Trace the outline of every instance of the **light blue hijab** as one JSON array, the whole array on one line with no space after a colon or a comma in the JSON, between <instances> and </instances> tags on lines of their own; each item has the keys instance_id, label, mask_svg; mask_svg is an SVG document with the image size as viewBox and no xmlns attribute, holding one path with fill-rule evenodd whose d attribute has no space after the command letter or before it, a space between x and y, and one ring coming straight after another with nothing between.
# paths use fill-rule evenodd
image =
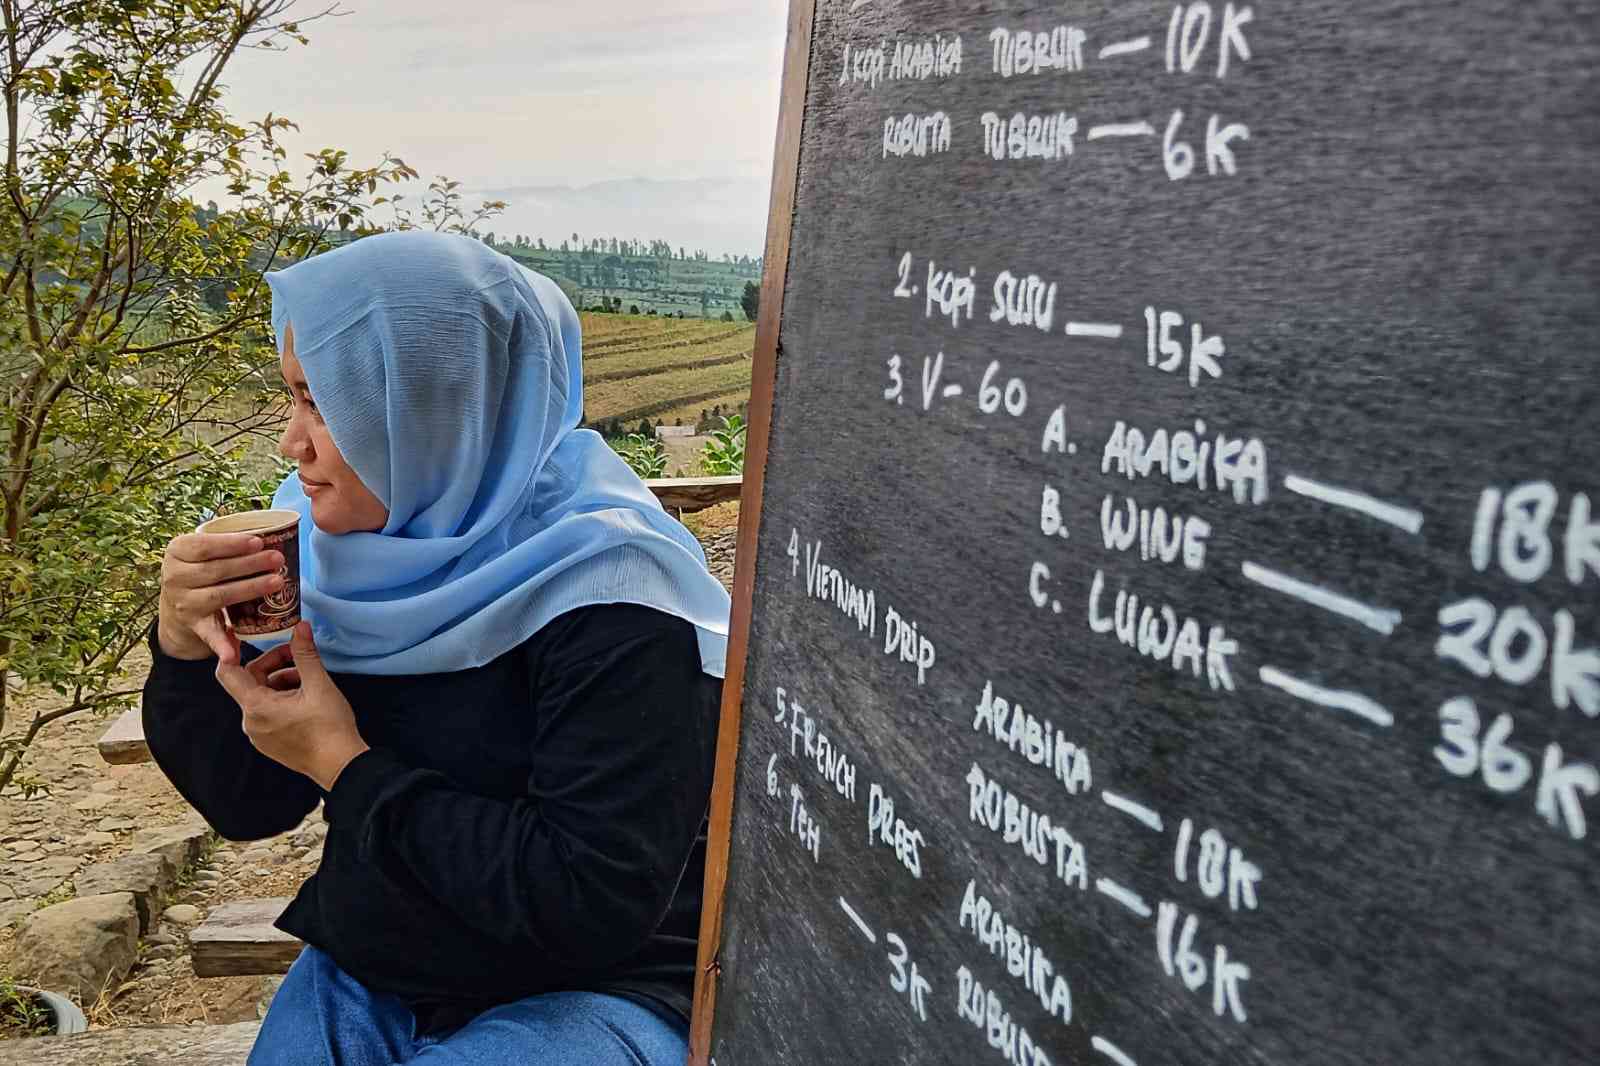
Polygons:
<instances>
[{"instance_id":1,"label":"light blue hijab","mask_svg":"<svg viewBox=\"0 0 1600 1066\"><path fill-rule=\"evenodd\" d=\"M393 675L456 671L481 665L518 646L552 619L583 605L614 603L646 604L695 625L704 672L723 677L730 600L707 568L702 548L595 432L577 428L582 412L580 320L555 283L470 238L420 231L371 236L265 276L272 290L272 321L281 351L288 324L312 395L344 460L390 512L382 531L330 535L316 528L297 473L289 476L276 491L273 506L299 511L302 609L328 668L335 671Z\"/></svg>"}]
</instances>

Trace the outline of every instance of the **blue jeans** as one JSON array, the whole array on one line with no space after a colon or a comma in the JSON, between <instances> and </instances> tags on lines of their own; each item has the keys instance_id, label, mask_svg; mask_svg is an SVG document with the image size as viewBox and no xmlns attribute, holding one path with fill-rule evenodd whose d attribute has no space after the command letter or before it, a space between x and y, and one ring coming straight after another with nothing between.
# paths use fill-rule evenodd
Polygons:
<instances>
[{"instance_id":1,"label":"blue jeans","mask_svg":"<svg viewBox=\"0 0 1600 1066\"><path fill-rule=\"evenodd\" d=\"M396 997L369 991L316 948L307 947L293 964L272 1002L246 1066L479 1066L682 1066L687 1057L687 1027L630 999L600 993L571 991L539 995L491 1008L454 1032L418 1037L413 1013Z\"/></svg>"}]
</instances>

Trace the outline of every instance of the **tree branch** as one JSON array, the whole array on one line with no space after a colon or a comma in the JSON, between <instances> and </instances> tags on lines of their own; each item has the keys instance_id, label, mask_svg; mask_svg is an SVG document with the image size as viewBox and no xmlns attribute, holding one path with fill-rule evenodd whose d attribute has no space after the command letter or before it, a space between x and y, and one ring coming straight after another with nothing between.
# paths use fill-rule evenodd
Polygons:
<instances>
[{"instance_id":1,"label":"tree branch","mask_svg":"<svg viewBox=\"0 0 1600 1066\"><path fill-rule=\"evenodd\" d=\"M0 791L9 785L24 755L42 729L53 722L109 701L138 695L143 689L128 689L97 694L84 699L81 688L76 691L71 703L51 711L36 714L27 731L11 752L4 766L0 768Z\"/></svg>"},{"instance_id":2,"label":"tree branch","mask_svg":"<svg viewBox=\"0 0 1600 1066\"><path fill-rule=\"evenodd\" d=\"M129 347L122 349L124 354L143 355L180 347L200 344L225 334L231 332L252 319L261 318L259 312L247 312L231 319L222 325L204 334L172 340L153 345L137 347Z\"/></svg>"},{"instance_id":3,"label":"tree branch","mask_svg":"<svg viewBox=\"0 0 1600 1066\"><path fill-rule=\"evenodd\" d=\"M8 496L19 504L31 473L35 454L50 410L70 383L70 373L63 375L50 385L32 413L31 422L19 468L14 471Z\"/></svg>"}]
</instances>

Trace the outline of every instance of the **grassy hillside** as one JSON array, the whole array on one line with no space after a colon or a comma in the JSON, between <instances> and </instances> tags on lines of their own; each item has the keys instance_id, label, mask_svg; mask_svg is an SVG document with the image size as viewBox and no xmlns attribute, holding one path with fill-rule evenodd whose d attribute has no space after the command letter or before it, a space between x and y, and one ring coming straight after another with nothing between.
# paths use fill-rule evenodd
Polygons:
<instances>
[{"instance_id":1,"label":"grassy hillside","mask_svg":"<svg viewBox=\"0 0 1600 1066\"><path fill-rule=\"evenodd\" d=\"M581 315L584 340L585 416L592 425L616 419L631 425L646 417L670 425L680 418L685 425L694 422L702 409L735 407L749 399L754 325L697 319L586 313Z\"/></svg>"}]
</instances>

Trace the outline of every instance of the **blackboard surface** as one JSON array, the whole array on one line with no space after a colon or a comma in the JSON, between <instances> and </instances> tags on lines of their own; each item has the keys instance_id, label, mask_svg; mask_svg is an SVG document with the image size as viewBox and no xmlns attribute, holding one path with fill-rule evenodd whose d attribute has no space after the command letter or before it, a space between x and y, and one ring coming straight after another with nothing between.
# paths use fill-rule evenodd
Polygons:
<instances>
[{"instance_id":1,"label":"blackboard surface","mask_svg":"<svg viewBox=\"0 0 1600 1066\"><path fill-rule=\"evenodd\" d=\"M1592 2L1012 3L806 0L810 48L776 351L749 619L710 1045L696 1050L721 1066L812 1063L1359 1064L1593 1063L1600 1060L1600 187L1600 6Z\"/></svg>"}]
</instances>

